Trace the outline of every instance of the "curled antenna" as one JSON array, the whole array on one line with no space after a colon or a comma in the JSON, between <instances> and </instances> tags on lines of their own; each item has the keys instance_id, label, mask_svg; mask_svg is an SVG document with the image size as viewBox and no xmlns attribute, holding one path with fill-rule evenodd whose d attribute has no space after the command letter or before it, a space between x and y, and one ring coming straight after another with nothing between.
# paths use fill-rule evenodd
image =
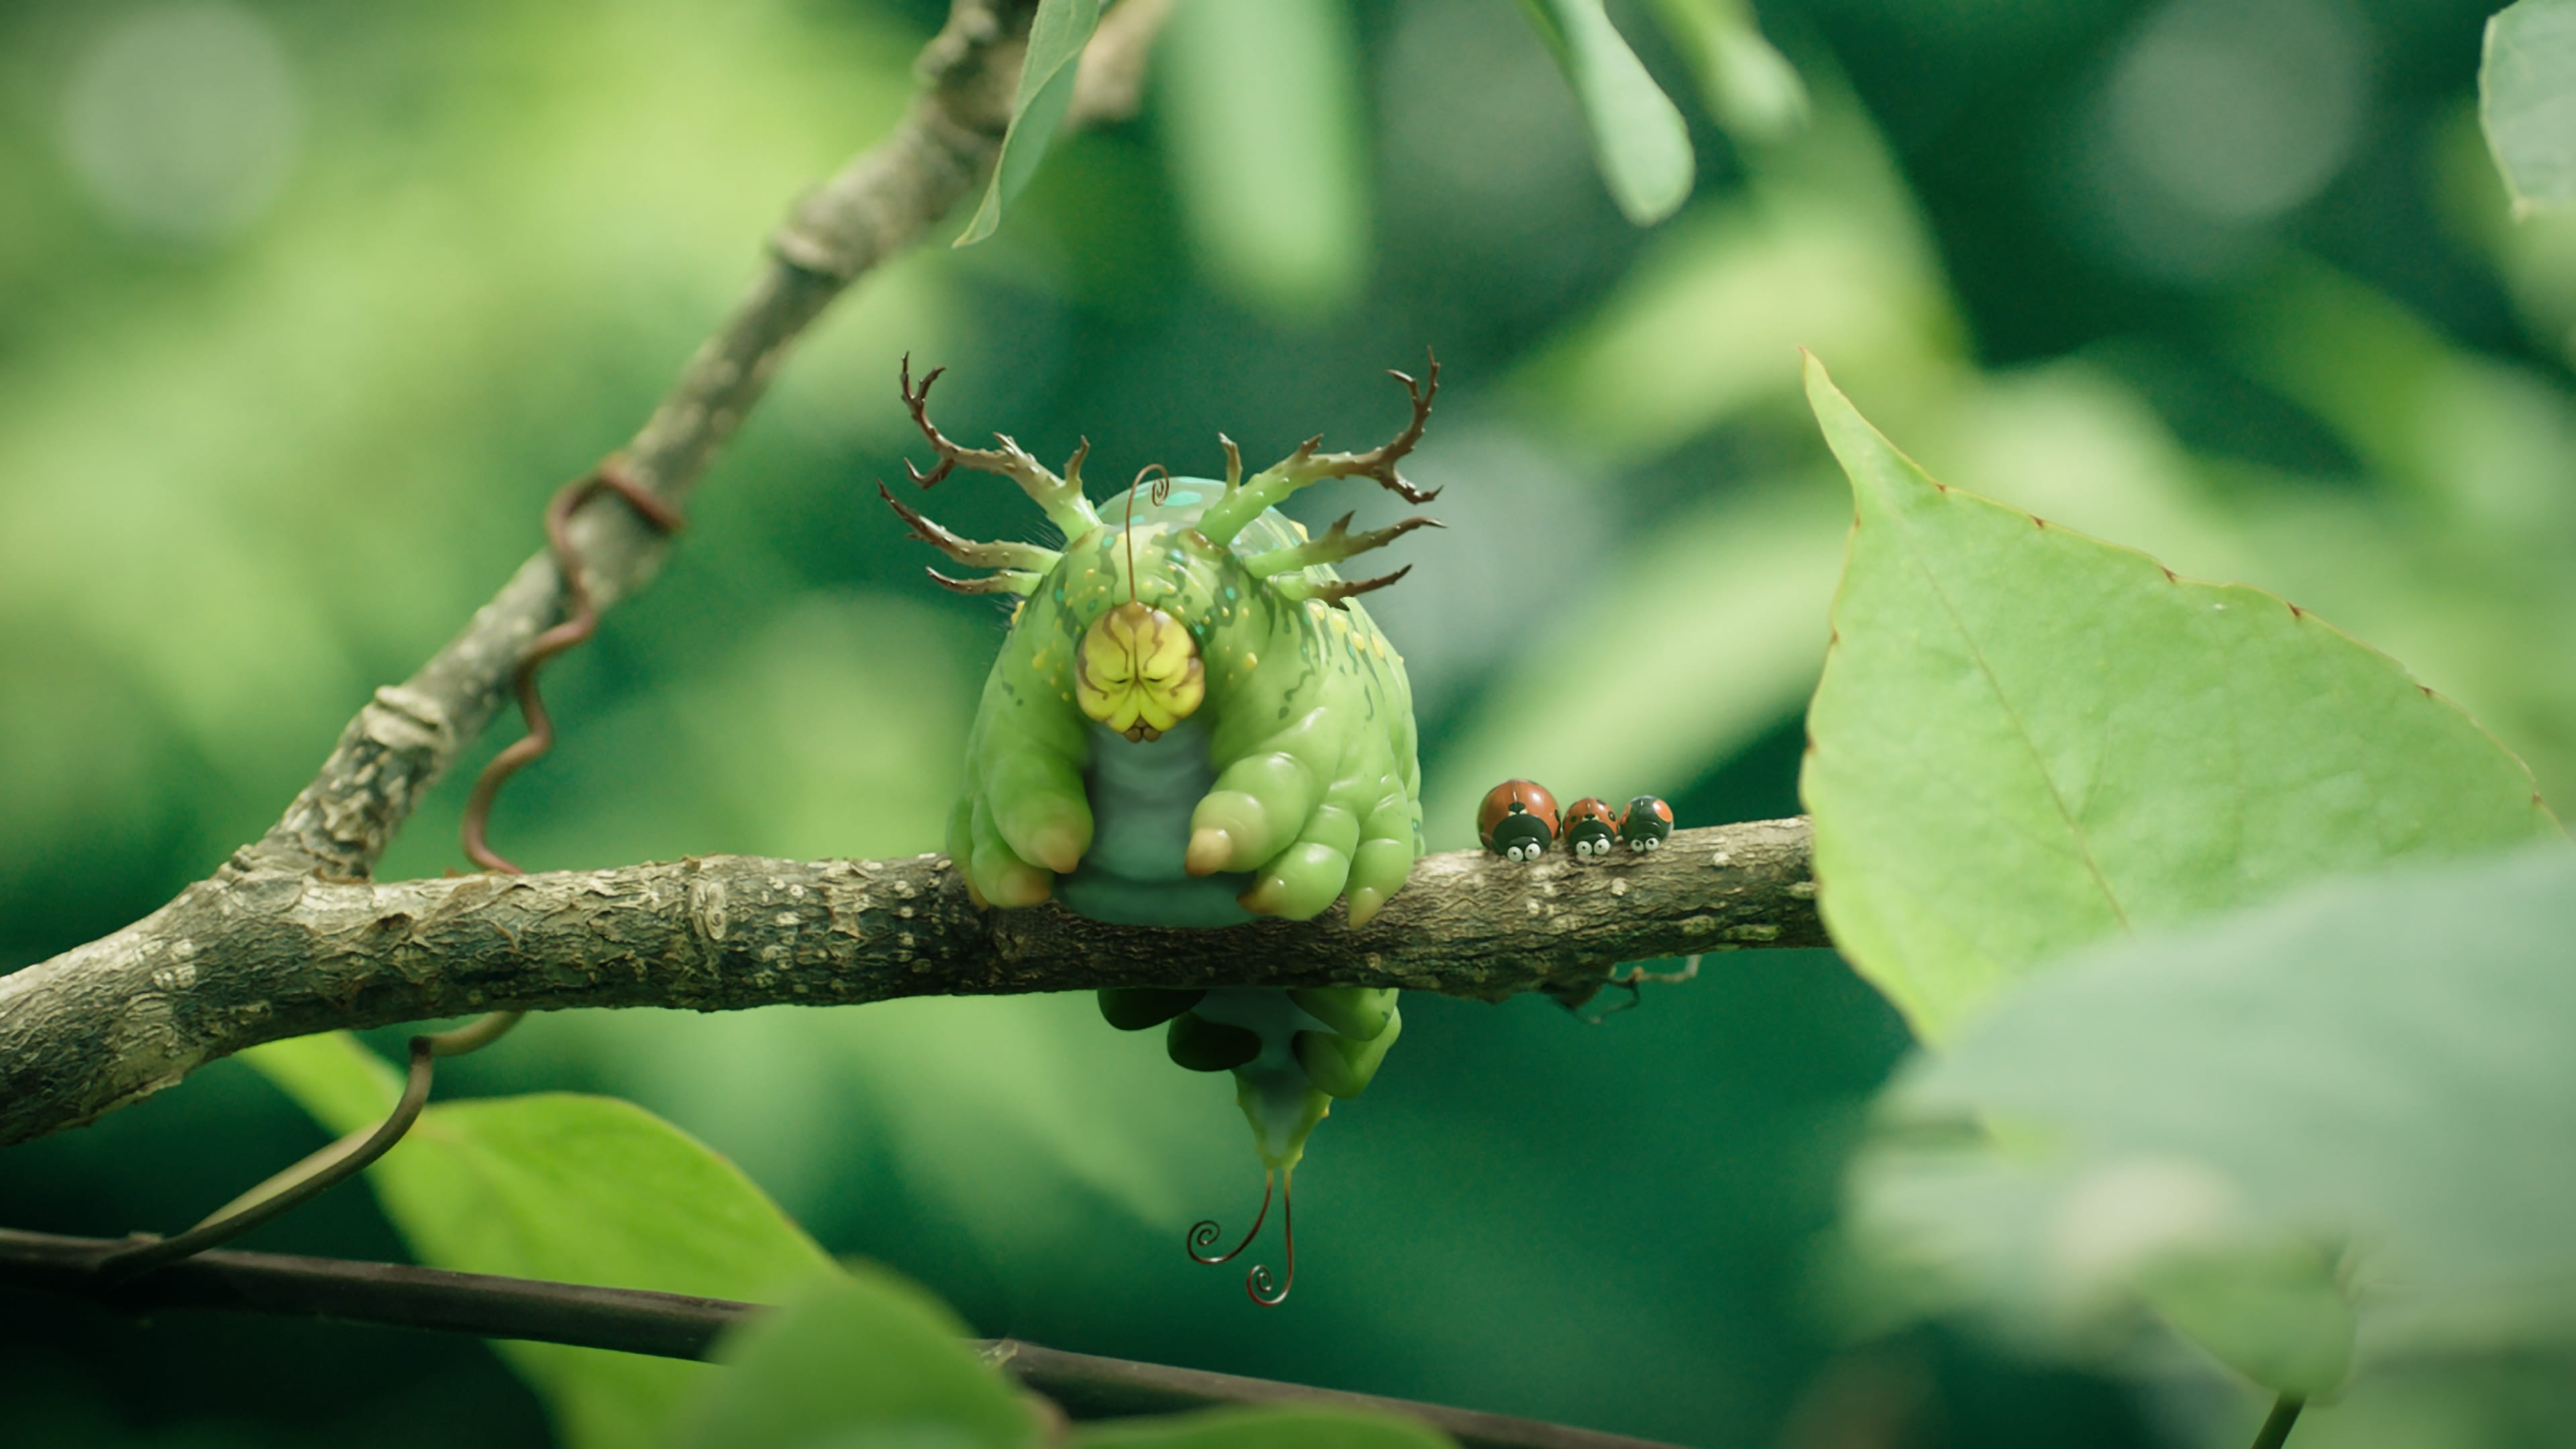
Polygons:
<instances>
[{"instance_id":1,"label":"curled antenna","mask_svg":"<svg viewBox=\"0 0 2576 1449\"><path fill-rule=\"evenodd\" d=\"M1293 1173L1282 1184L1281 1199L1283 1214L1283 1242L1285 1258L1285 1272L1274 1288L1272 1274L1266 1265L1256 1264L1246 1274L1246 1292L1253 1301L1265 1307L1275 1307L1284 1302L1293 1287L1295 1260L1293 1225Z\"/></svg>"},{"instance_id":2,"label":"curled antenna","mask_svg":"<svg viewBox=\"0 0 2576 1449\"><path fill-rule=\"evenodd\" d=\"M1150 474L1159 474L1151 489L1152 502L1159 507L1168 501L1173 482L1167 468L1158 462L1140 469L1128 493L1124 529L1126 550L1130 581L1131 603L1137 603L1137 582L1133 525L1134 506L1137 493L1145 487L1145 479Z\"/></svg>"},{"instance_id":3,"label":"curled antenna","mask_svg":"<svg viewBox=\"0 0 2576 1449\"><path fill-rule=\"evenodd\" d=\"M1276 1182L1276 1173L1265 1171L1265 1192L1259 1212L1242 1240L1232 1249L1220 1255L1210 1256L1200 1251L1219 1241L1222 1235L1220 1225L1213 1219L1200 1220L1192 1226L1185 1241L1185 1248L1189 1256L1198 1263L1211 1266L1226 1263L1243 1252L1258 1233L1266 1217Z\"/></svg>"}]
</instances>

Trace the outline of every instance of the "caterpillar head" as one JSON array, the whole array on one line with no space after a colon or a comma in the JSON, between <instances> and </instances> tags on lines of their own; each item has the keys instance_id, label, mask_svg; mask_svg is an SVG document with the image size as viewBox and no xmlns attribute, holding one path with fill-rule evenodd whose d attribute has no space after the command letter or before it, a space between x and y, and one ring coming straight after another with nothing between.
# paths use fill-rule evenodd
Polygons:
<instances>
[{"instance_id":1,"label":"caterpillar head","mask_svg":"<svg viewBox=\"0 0 2576 1449\"><path fill-rule=\"evenodd\" d=\"M1077 703L1087 716L1132 741L1149 742L1195 711L1205 696L1205 671L1196 642L1182 622L1160 610L1133 601L1113 608L1086 629L1078 648L1075 675Z\"/></svg>"}]
</instances>

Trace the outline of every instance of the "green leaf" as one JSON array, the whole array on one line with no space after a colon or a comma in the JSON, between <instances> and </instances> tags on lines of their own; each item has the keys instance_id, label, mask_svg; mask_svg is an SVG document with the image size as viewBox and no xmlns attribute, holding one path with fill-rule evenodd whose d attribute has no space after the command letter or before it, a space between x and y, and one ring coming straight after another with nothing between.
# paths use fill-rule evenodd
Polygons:
<instances>
[{"instance_id":1,"label":"green leaf","mask_svg":"<svg viewBox=\"0 0 2576 1449\"><path fill-rule=\"evenodd\" d=\"M1604 9L1603 0L1524 0L1524 7L1573 88L1591 134L1601 172L1622 212L1638 226L1649 226L1671 215L1690 196L1696 164L1683 116L1634 55Z\"/></svg>"},{"instance_id":2,"label":"green leaf","mask_svg":"<svg viewBox=\"0 0 2576 1449\"><path fill-rule=\"evenodd\" d=\"M1036 170L1072 99L1080 56L1100 21L1101 0L1038 0L1008 129L984 196L968 226L952 245L963 247L986 239L998 228L1003 207L1018 196Z\"/></svg>"},{"instance_id":3,"label":"green leaf","mask_svg":"<svg viewBox=\"0 0 2576 1449\"><path fill-rule=\"evenodd\" d=\"M822 1446L916 1446L920 1449L1010 1449L1039 1442L1040 1424L1015 1386L965 1347L966 1329L945 1306L916 1286L879 1269L860 1267L807 1282L785 1297L778 1309L727 1333L715 1357L730 1370L707 1381L669 1442L676 1449L818 1449Z\"/></svg>"},{"instance_id":4,"label":"green leaf","mask_svg":"<svg viewBox=\"0 0 2576 1449\"><path fill-rule=\"evenodd\" d=\"M1344 0L1191 0L1177 8L1159 41L1164 143L1184 217L1211 276L1250 304L1291 322L1339 309L1356 297L1366 277L1371 237L1366 150L1359 120L1367 111L1357 83L1366 72Z\"/></svg>"},{"instance_id":5,"label":"green leaf","mask_svg":"<svg viewBox=\"0 0 2576 1449\"><path fill-rule=\"evenodd\" d=\"M1811 705L1801 793L1814 817L1820 908L1839 947L1933 1041L1991 996L2050 957L2099 938L2264 899L2302 882L2408 857L2455 855L2559 833L2523 765L2455 707L2416 683L2398 663L2260 589L2181 580L2148 558L1932 481L1862 418L1810 357L1809 400L1854 489L1856 510L1823 678Z\"/></svg>"},{"instance_id":6,"label":"green leaf","mask_svg":"<svg viewBox=\"0 0 2576 1449\"><path fill-rule=\"evenodd\" d=\"M733 1165L645 1110L620 1100L563 1093L432 1103L402 1142L366 1173L385 1211L422 1263L448 1269L765 1302L785 1285L828 1268L830 1259ZM558 1345L512 1342L495 1346L547 1399L568 1445L618 1449L657 1438L693 1381L708 1372L702 1365ZM389 1111L399 1090L399 1076L353 1037L336 1033L270 1044L242 1055L330 1130L345 1133L371 1128Z\"/></svg>"},{"instance_id":7,"label":"green leaf","mask_svg":"<svg viewBox=\"0 0 2576 1449\"><path fill-rule=\"evenodd\" d=\"M2033 1340L2117 1350L2116 1318L2143 1302L2225 1361L2272 1388L2313 1393L2334 1386L2348 1364L2576 1344L2575 1156L2576 1066L2565 1025L2576 1020L2576 855L2563 840L2502 858L2348 877L2191 928L2098 947L1983 1015L1940 1055L1920 1055L1885 1096L1882 1113L1895 1124L1980 1119L2010 1125L1982 1142L1882 1139L1854 1168L1856 1232L1880 1254L1929 1274L1921 1306L1981 1305L2036 1331Z\"/></svg>"},{"instance_id":8,"label":"green leaf","mask_svg":"<svg viewBox=\"0 0 2576 1449\"><path fill-rule=\"evenodd\" d=\"M1667 34L1688 60L1709 110L1738 141L1767 142L1781 139L1804 125L1811 109L1806 88L1795 69L1763 35L1747 0L1655 0L1654 8Z\"/></svg>"},{"instance_id":9,"label":"green leaf","mask_svg":"<svg viewBox=\"0 0 2576 1449\"><path fill-rule=\"evenodd\" d=\"M2490 19L2485 34L2479 80L2481 121L2492 154L2512 196L2517 215L2576 201L2576 0L2521 0Z\"/></svg>"},{"instance_id":10,"label":"green leaf","mask_svg":"<svg viewBox=\"0 0 2576 1449\"><path fill-rule=\"evenodd\" d=\"M1188 1414L1098 1423L1081 1427L1072 1438L1078 1449L1445 1449L1456 1441L1418 1421L1391 1415L1332 1409L1298 1407L1290 1408L1231 1408Z\"/></svg>"}]
</instances>

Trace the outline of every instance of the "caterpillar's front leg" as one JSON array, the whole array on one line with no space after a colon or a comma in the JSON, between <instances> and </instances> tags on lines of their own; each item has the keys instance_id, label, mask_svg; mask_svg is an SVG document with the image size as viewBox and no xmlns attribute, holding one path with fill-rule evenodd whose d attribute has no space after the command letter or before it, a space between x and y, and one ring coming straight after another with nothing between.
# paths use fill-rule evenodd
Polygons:
<instances>
[{"instance_id":1,"label":"caterpillar's front leg","mask_svg":"<svg viewBox=\"0 0 2576 1449\"><path fill-rule=\"evenodd\" d=\"M1193 815L1191 871L1258 870L1257 880L1240 900L1247 911L1294 920L1312 919L1349 888L1351 925L1363 925L1402 884L1415 856L1415 825L1410 798L1394 761L1375 731L1353 727L1350 712L1321 705L1226 768ZM1342 746L1326 764L1321 757L1337 741Z\"/></svg>"},{"instance_id":2,"label":"caterpillar's front leg","mask_svg":"<svg viewBox=\"0 0 2576 1449\"><path fill-rule=\"evenodd\" d=\"M1009 907L1035 905L1051 897L1055 876L1073 871L1092 841L1093 819L1081 774L1080 737L1042 711L1023 708L1007 695L999 709L989 699L970 740L964 793L950 820L950 855L980 903Z\"/></svg>"}]
</instances>

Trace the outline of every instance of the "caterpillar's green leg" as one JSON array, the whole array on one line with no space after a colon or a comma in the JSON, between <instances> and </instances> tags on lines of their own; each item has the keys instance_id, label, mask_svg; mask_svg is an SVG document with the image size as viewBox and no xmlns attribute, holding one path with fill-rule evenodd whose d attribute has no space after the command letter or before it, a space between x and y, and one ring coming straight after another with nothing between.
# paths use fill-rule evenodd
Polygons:
<instances>
[{"instance_id":1,"label":"caterpillar's green leg","mask_svg":"<svg viewBox=\"0 0 2576 1449\"><path fill-rule=\"evenodd\" d=\"M999 835L985 795L979 791L973 800L969 834L971 859L967 866L969 883L992 905L1002 907L1025 907L1043 902L1052 895L1053 873L1020 858Z\"/></svg>"},{"instance_id":2,"label":"caterpillar's green leg","mask_svg":"<svg viewBox=\"0 0 2576 1449\"><path fill-rule=\"evenodd\" d=\"M1320 782L1328 777L1332 761L1315 762L1297 751L1273 746L1254 752L1226 767L1193 810L1186 868L1197 876L1222 870L1251 871L1289 847L1302 833L1321 793Z\"/></svg>"},{"instance_id":3,"label":"caterpillar's green leg","mask_svg":"<svg viewBox=\"0 0 2576 1449\"><path fill-rule=\"evenodd\" d=\"M1352 857L1347 888L1349 925L1354 928L1365 925L1404 884L1416 857L1416 823L1409 799L1397 787L1382 797L1363 822L1358 846Z\"/></svg>"},{"instance_id":4,"label":"caterpillar's green leg","mask_svg":"<svg viewBox=\"0 0 2576 1449\"><path fill-rule=\"evenodd\" d=\"M1245 910L1301 922L1321 913L1342 893L1361 834L1357 807L1366 804L1369 787L1356 779L1338 782L1309 816L1292 845L1264 864L1254 885L1239 898Z\"/></svg>"},{"instance_id":5,"label":"caterpillar's green leg","mask_svg":"<svg viewBox=\"0 0 2576 1449\"><path fill-rule=\"evenodd\" d=\"M1044 746L1025 741L996 754L988 747L982 769L980 799L988 803L997 834L1016 856L1058 874L1072 873L1091 843L1094 825L1079 767L1074 762Z\"/></svg>"},{"instance_id":6,"label":"caterpillar's green leg","mask_svg":"<svg viewBox=\"0 0 2576 1449\"><path fill-rule=\"evenodd\" d=\"M1398 992L1393 988L1325 987L1290 989L1290 1002L1340 1035L1356 1041L1372 1041L1384 1032L1396 1016Z\"/></svg>"},{"instance_id":7,"label":"caterpillar's green leg","mask_svg":"<svg viewBox=\"0 0 2576 1449\"><path fill-rule=\"evenodd\" d=\"M978 909L988 907L990 902L974 879L972 872L973 853L971 833L973 804L971 793L961 795L950 812L946 833L946 850L951 859L952 867L964 882L971 901Z\"/></svg>"}]
</instances>

